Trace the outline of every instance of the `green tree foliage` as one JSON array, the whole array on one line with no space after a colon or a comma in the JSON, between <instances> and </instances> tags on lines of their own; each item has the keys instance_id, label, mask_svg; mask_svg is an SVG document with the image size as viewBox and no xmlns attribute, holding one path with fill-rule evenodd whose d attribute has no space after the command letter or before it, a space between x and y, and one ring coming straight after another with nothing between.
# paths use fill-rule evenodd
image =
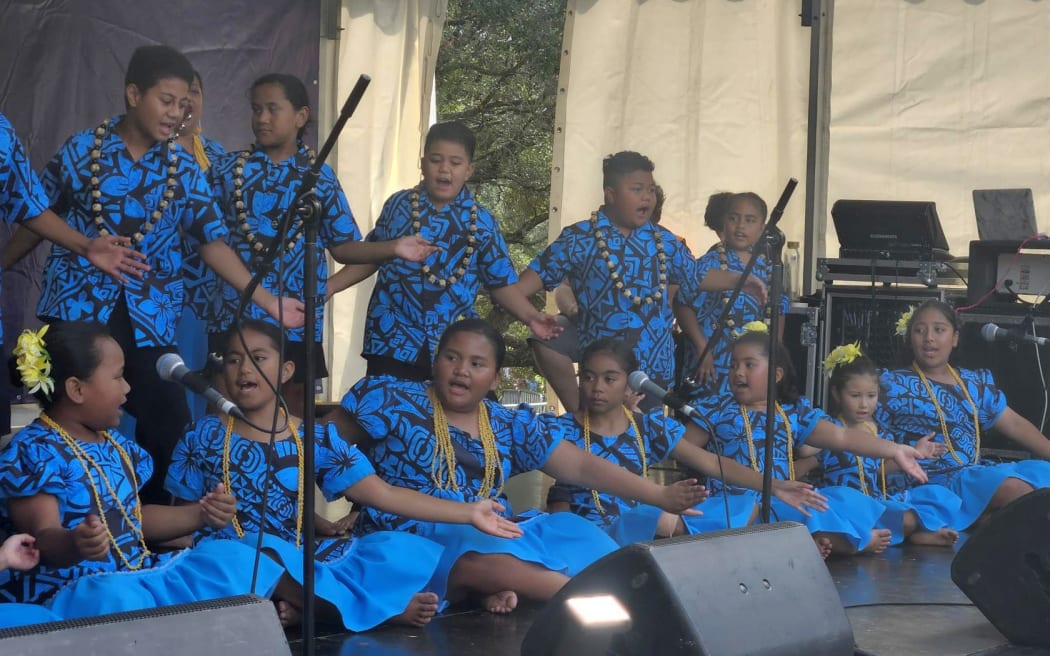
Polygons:
<instances>
[{"instance_id":1,"label":"green tree foliage","mask_svg":"<svg viewBox=\"0 0 1050 656\"><path fill-rule=\"evenodd\" d=\"M554 118L566 0L450 0L436 69L438 114L439 120L461 120L473 129L478 139L472 188L481 200L498 218L518 270L524 267L546 244ZM526 343L527 330L484 296L478 299L478 311L508 338L508 366L532 366Z\"/></svg>"}]
</instances>

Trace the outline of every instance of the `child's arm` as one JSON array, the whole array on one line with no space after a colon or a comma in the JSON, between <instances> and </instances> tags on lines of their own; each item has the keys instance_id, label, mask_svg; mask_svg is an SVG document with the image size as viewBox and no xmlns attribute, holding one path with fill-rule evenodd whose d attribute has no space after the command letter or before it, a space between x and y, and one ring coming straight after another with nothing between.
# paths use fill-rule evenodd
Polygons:
<instances>
[{"instance_id":1,"label":"child's arm","mask_svg":"<svg viewBox=\"0 0 1050 656\"><path fill-rule=\"evenodd\" d=\"M366 476L343 492L343 496L352 501L389 513L426 521L472 525L479 530L498 537L510 538L519 536L523 533L517 525L499 514L505 508L494 500L487 499L468 504L437 498L406 488L392 486L375 474Z\"/></svg>"},{"instance_id":2,"label":"child's arm","mask_svg":"<svg viewBox=\"0 0 1050 656\"><path fill-rule=\"evenodd\" d=\"M374 264L352 264L344 266L329 277L326 282L326 301L331 299L335 295L353 286L366 279L375 273L378 267Z\"/></svg>"},{"instance_id":3,"label":"child's arm","mask_svg":"<svg viewBox=\"0 0 1050 656\"><path fill-rule=\"evenodd\" d=\"M35 546L35 539L29 534L17 534L8 537L0 548L0 572L9 568L21 571L26 571L36 567L40 559L40 555Z\"/></svg>"},{"instance_id":4,"label":"child's arm","mask_svg":"<svg viewBox=\"0 0 1050 656\"><path fill-rule=\"evenodd\" d=\"M707 345L708 340L701 330L696 314L692 307L675 301L673 305L673 312L679 327L692 344L698 356L703 353ZM696 383L705 384L714 380L715 375L712 355L710 351L699 365L697 371L693 373Z\"/></svg>"},{"instance_id":5,"label":"child's arm","mask_svg":"<svg viewBox=\"0 0 1050 656\"><path fill-rule=\"evenodd\" d=\"M895 443L875 436L864 430L844 428L827 420L820 419L807 440L807 443L816 447L833 451L847 451L864 456L890 459L897 463L903 471L919 482L925 483L928 479L925 473L915 460L922 458L922 454L912 447Z\"/></svg>"},{"instance_id":6,"label":"child's arm","mask_svg":"<svg viewBox=\"0 0 1050 656\"><path fill-rule=\"evenodd\" d=\"M571 287L568 283L563 281L554 291L554 300L559 312L571 319L575 319L578 313L578 301Z\"/></svg>"},{"instance_id":7,"label":"child's arm","mask_svg":"<svg viewBox=\"0 0 1050 656\"><path fill-rule=\"evenodd\" d=\"M586 452L567 442L562 441L558 444L541 470L562 483L577 485L606 492L619 497L636 500L640 502L659 507L669 512L680 513L689 509L701 502L707 497L707 490L694 479L685 480L668 486L662 486L632 473L610 462Z\"/></svg>"},{"instance_id":8,"label":"child's arm","mask_svg":"<svg viewBox=\"0 0 1050 656\"><path fill-rule=\"evenodd\" d=\"M217 484L215 488L196 503L170 506L149 504L142 507L142 527L145 538L150 541L165 541L191 534L206 526L218 529L223 528L231 522L236 512L236 500L233 495L226 492L222 484Z\"/></svg>"},{"instance_id":9,"label":"child's arm","mask_svg":"<svg viewBox=\"0 0 1050 656\"><path fill-rule=\"evenodd\" d=\"M993 426L996 429L1037 457L1046 460L1050 460L1050 440L1043 436L1033 424L1007 406Z\"/></svg>"},{"instance_id":10,"label":"child's arm","mask_svg":"<svg viewBox=\"0 0 1050 656\"><path fill-rule=\"evenodd\" d=\"M69 567L85 560L105 561L110 549L110 541L98 517L92 514L71 530L65 529L60 520L58 501L53 495L41 493L30 497L12 498L7 500L10 517L16 529L34 535L41 562L52 567Z\"/></svg>"},{"instance_id":11,"label":"child's arm","mask_svg":"<svg viewBox=\"0 0 1050 656\"><path fill-rule=\"evenodd\" d=\"M251 276L240 257L223 241L217 240L198 245L198 252L202 260L221 277L238 291L242 291L250 284ZM297 328L305 325L304 304L297 299L285 297L276 297L261 285L258 285L252 295L252 300L274 318L281 320L285 328Z\"/></svg>"},{"instance_id":12,"label":"child's arm","mask_svg":"<svg viewBox=\"0 0 1050 656\"><path fill-rule=\"evenodd\" d=\"M542 339L550 339L558 335L562 329L555 316L539 312L531 303L516 282L516 284L490 288L490 293L493 299L513 316L524 324L538 337Z\"/></svg>"},{"instance_id":13,"label":"child's arm","mask_svg":"<svg viewBox=\"0 0 1050 656\"><path fill-rule=\"evenodd\" d=\"M735 288L742 274L717 269L713 269L708 271L700 281L699 289L706 291L730 291ZM764 304L767 300L767 289L765 283L751 274L744 284L742 291L752 296L760 303Z\"/></svg>"},{"instance_id":14,"label":"child's arm","mask_svg":"<svg viewBox=\"0 0 1050 656\"><path fill-rule=\"evenodd\" d=\"M360 241L350 240L339 244L329 249L334 259L341 264L379 264L392 259L398 258L414 262L420 262L442 249L418 235L408 235L386 241Z\"/></svg>"}]
</instances>

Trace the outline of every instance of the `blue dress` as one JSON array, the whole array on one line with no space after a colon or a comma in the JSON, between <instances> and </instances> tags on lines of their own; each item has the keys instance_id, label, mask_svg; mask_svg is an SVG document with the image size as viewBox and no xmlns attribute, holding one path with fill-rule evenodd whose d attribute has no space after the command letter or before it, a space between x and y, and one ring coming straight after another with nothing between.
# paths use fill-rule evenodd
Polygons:
<instances>
[{"instance_id":1,"label":"blue dress","mask_svg":"<svg viewBox=\"0 0 1050 656\"><path fill-rule=\"evenodd\" d=\"M883 505L853 489L839 486L818 489L828 500L828 509L822 512L810 510L810 518L774 497L771 501L771 518L775 521L795 521L806 525L812 533L824 532L842 534L856 550L863 549L871 539L871 530L875 528L885 509ZM698 407L705 419L699 424L718 442L708 446L720 448L725 456L760 472L765 459L766 437L766 418L764 412L748 410L747 414L751 427L755 464L753 464L741 407L731 396L709 397ZM803 445L821 420L828 418L822 410L813 407L808 398L800 397L796 403L781 404L790 425L792 451ZM786 481L789 477L788 442L787 428L779 415L775 421L774 470L773 477ZM761 496L759 492L725 484L711 477L709 484L713 497L726 493L731 496L742 496L757 504Z\"/></svg>"},{"instance_id":2,"label":"blue dress","mask_svg":"<svg viewBox=\"0 0 1050 656\"><path fill-rule=\"evenodd\" d=\"M119 499L113 499L94 467L90 476L58 434L37 421L20 431L0 454L0 498L9 499L44 494L55 496L63 526L70 530L99 511L92 489L99 490L107 524L123 557L111 550L104 561L82 561L69 567L39 566L27 572L0 572L0 599L6 601L44 603L61 620L205 600L250 592L254 549L230 541L208 541L193 549L161 555L144 552L137 533L139 526L134 511L137 500L136 490L118 450L108 441L97 443L77 442L84 452L100 468ZM115 431L110 434L128 455L134 467L135 481L141 486L153 472L151 457L132 441ZM268 559L262 558L256 593L269 596L284 570ZM11 524L5 507L3 513L4 523Z\"/></svg>"},{"instance_id":3,"label":"blue dress","mask_svg":"<svg viewBox=\"0 0 1050 656\"><path fill-rule=\"evenodd\" d=\"M961 511L962 501L956 494L941 485L931 484L911 486L891 494L884 483L881 459L859 456L847 451L834 452L825 450L818 455L821 464L823 484L829 486L843 486L855 489L876 499L886 507L886 511L879 520L879 528L889 529L892 534L891 544L899 544L904 540L903 527L904 517L907 512L915 512L920 530L935 531L945 527L961 530L973 522L973 518L964 518ZM833 422L841 425L841 420L828 418Z\"/></svg>"},{"instance_id":4,"label":"blue dress","mask_svg":"<svg viewBox=\"0 0 1050 656\"><path fill-rule=\"evenodd\" d=\"M476 502L485 468L482 442L453 426L449 427L456 460L454 475L458 490L437 485L430 472L436 454L432 404L428 396L429 383L399 381L389 377L364 377L343 398L342 405L373 441L370 456L379 475L392 485L411 488L435 497L465 502ZM430 588L443 595L452 566L466 552L507 554L571 577L618 546L598 527L575 514L530 512L517 517L525 535L515 539L503 539L485 534L470 526L425 522L365 508L355 529L360 535L380 530L401 530L425 536L445 546L445 551ZM497 486L491 496L506 506L506 516L515 517L502 490L502 482L513 475L542 468L563 437L549 418L535 417L527 406L513 411L487 399L485 401L499 454Z\"/></svg>"},{"instance_id":5,"label":"blue dress","mask_svg":"<svg viewBox=\"0 0 1050 656\"><path fill-rule=\"evenodd\" d=\"M552 243L529 264L549 291L567 279L579 301L578 330L581 350L602 338L616 338L632 345L641 367L656 384L666 388L674 382L675 358L672 331L674 317L668 293L658 291L661 283L679 286L688 295L699 294L700 277L692 253L669 231L649 221L624 236L603 211L599 211L594 225L589 221L578 222L565 228L556 240ZM596 230L601 233L614 269L610 269L599 248ZM626 298L622 286L641 300L649 295L653 302L634 303L634 298ZM662 248L664 267L661 271L658 243Z\"/></svg>"},{"instance_id":6,"label":"blue dress","mask_svg":"<svg viewBox=\"0 0 1050 656\"><path fill-rule=\"evenodd\" d=\"M415 594L424 589L438 563L442 547L419 536L386 531L354 539L320 539L316 545L315 593L339 610L345 629L364 632L403 612ZM299 487L298 450L292 438L275 442L274 469L263 512L268 445L233 433L230 444L230 485L238 501L237 519L245 534L244 543L255 544L259 530L264 531L265 546L275 552L293 578L302 584L302 549L296 549ZM195 424L177 444L164 487L178 499L198 499L224 480L225 419L210 414ZM343 497L347 489L376 472L366 458L336 432L334 425L315 424L315 459L317 483L328 501ZM238 540L233 523L220 530L207 528L200 534Z\"/></svg>"},{"instance_id":7,"label":"blue dress","mask_svg":"<svg viewBox=\"0 0 1050 656\"><path fill-rule=\"evenodd\" d=\"M659 508L602 492L597 493L602 509L595 506L594 491L579 486L555 483L548 496L548 502L564 501L569 503L570 511L585 518L601 527L621 546L653 539L658 521L663 511ZM642 435L643 452L639 453L639 442L631 426L622 434L610 436L601 435L591 431L590 452L623 468L636 475L642 475L642 458L650 466L667 459L685 434L685 428L675 420L665 416L662 409L655 409L643 414L635 414L635 421ZM687 533L692 534L728 528L721 498L713 501L709 499L695 507L703 516L681 516ZM583 428L570 413L555 420L566 439L582 449L585 445ZM731 517L729 526L745 526L750 518L751 504L733 504L737 514Z\"/></svg>"},{"instance_id":8,"label":"blue dress","mask_svg":"<svg viewBox=\"0 0 1050 656\"><path fill-rule=\"evenodd\" d=\"M709 394L729 394L728 377L733 345L739 330L750 321L763 320L765 316L765 305L746 292L742 292L737 298L727 317L727 322L723 327L720 339L711 351L712 360L716 377L716 383L694 389L693 399ZM711 339L718 324L718 320L731 291L716 292L698 291L691 296L684 287L679 292L678 301L690 307L696 314L701 331L706 338ZM711 271L720 269L720 255L716 247L696 260L701 279ZM743 273L747 265L735 250L726 248L726 260L727 270L732 273ZM691 342L685 340L687 361L682 364L690 377L699 365L698 358L700 354L695 352ZM751 274L770 284L770 272L763 256L759 255ZM780 314L786 314L790 307L790 299L785 293L781 298Z\"/></svg>"},{"instance_id":9,"label":"blue dress","mask_svg":"<svg viewBox=\"0 0 1050 656\"><path fill-rule=\"evenodd\" d=\"M420 235L442 249L422 262L394 259L380 264L366 318L363 355L384 357L429 369L439 341L446 328L457 319L478 317L474 305L480 288L500 288L518 282L516 271L497 221L490 211L481 205L465 185L455 199L441 210L435 208L423 189L419 188ZM386 202L367 241L387 241L414 234L411 197L415 189L406 189L393 194ZM448 280L451 276L458 278L444 287L432 281L423 270L425 264L437 278ZM474 247L469 242L472 209L477 212Z\"/></svg>"},{"instance_id":10,"label":"blue dress","mask_svg":"<svg viewBox=\"0 0 1050 656\"><path fill-rule=\"evenodd\" d=\"M962 515L973 522L982 515L992 497L1006 478L1016 478L1038 489L1050 485L1050 462L1035 460L994 464L986 460L978 460L973 408L956 385L929 380L948 427L950 443L959 460L948 451L938 459L920 462L929 477L930 482L945 486L962 499ZM934 433L934 441L946 443L936 408L919 376L911 368L884 372L879 380L886 399L877 418L901 443L912 443L928 433ZM977 422L982 432L992 429L1007 407L1005 395L996 387L990 370L959 369L958 373L977 408Z\"/></svg>"}]
</instances>

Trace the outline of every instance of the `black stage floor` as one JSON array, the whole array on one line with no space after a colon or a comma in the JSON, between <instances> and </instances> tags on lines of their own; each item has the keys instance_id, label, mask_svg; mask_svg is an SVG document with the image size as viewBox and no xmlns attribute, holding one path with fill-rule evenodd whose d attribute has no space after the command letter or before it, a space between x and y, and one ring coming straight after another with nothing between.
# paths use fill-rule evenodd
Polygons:
<instances>
[{"instance_id":1,"label":"black stage floor","mask_svg":"<svg viewBox=\"0 0 1050 656\"><path fill-rule=\"evenodd\" d=\"M953 553L943 548L909 546L891 549L881 556L831 559L828 565L852 626L859 653L883 656L939 656L943 655L1020 656L1050 655L1050 651L1011 646L952 583L949 574ZM525 605L507 617L474 611L442 615L422 630L394 627L383 628L363 634L320 633L316 652L318 656L355 656L359 654L461 656L519 654L521 643L540 607L536 605ZM303 654L301 640L293 638L290 644L295 655Z\"/></svg>"}]
</instances>

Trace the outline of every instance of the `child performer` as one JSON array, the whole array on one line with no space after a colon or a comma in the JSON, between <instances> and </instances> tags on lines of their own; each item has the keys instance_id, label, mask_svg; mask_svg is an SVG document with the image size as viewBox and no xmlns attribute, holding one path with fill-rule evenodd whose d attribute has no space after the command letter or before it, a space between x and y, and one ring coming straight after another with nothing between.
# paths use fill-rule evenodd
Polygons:
<instances>
[{"instance_id":1,"label":"child performer","mask_svg":"<svg viewBox=\"0 0 1050 656\"><path fill-rule=\"evenodd\" d=\"M392 484L414 488L431 496L466 501L495 498L506 504L502 490L505 479L516 474L540 468L558 480L599 489L679 513L698 503L705 493L694 479L663 488L562 441L559 433L525 408L510 410L485 397L496 387L505 350L502 336L483 320L467 319L451 325L439 342L432 384L365 377L343 398L343 407L349 414L361 438L371 442L371 456L379 475ZM540 514L519 524L525 533L520 540L496 540L469 527L421 522L366 507L355 529L362 534L380 530L403 530L426 536L446 547L432 585L453 602L472 596L481 598L482 607L492 612L507 613L516 607L519 594L539 601L551 598L575 573L618 547L601 529L570 513Z\"/></svg>"},{"instance_id":2,"label":"child performer","mask_svg":"<svg viewBox=\"0 0 1050 656\"><path fill-rule=\"evenodd\" d=\"M8 568L24 572L33 569L38 565L40 556L35 546L35 539L27 534L17 534L7 538L0 547L0 577ZM0 629L31 624L55 621L61 621L59 617L43 606L35 604L24 604L8 603L0 606Z\"/></svg>"},{"instance_id":3,"label":"child performer","mask_svg":"<svg viewBox=\"0 0 1050 656\"><path fill-rule=\"evenodd\" d=\"M704 414L702 443L713 436L724 455L761 472L768 441L765 431L770 340L767 327L761 322L753 322L736 341L733 348L729 380L733 396L713 397L702 402L700 410ZM923 482L927 479L915 459L923 456L913 448L879 439L867 431L843 428L829 421L823 411L813 408L808 400L798 394L790 359L783 346L777 343L778 354L776 373L777 389L774 443L774 477L793 481L796 452L803 445L836 451L845 450L869 456L894 460L904 472ZM889 546L891 531L875 527L885 508L875 500L849 488L833 487L818 490L828 498L829 511L805 517L775 501L773 507L778 520L798 521L807 525L823 555L831 553L880 552ZM719 481L711 481L711 487L724 494ZM741 492L729 487L730 492Z\"/></svg>"},{"instance_id":4,"label":"child performer","mask_svg":"<svg viewBox=\"0 0 1050 656\"><path fill-rule=\"evenodd\" d=\"M687 427L665 416L662 407L643 414L633 413L626 408L629 392L627 376L639 366L630 346L617 340L601 339L587 348L580 362L580 385L583 410L573 415L567 414L560 418L560 428L564 429L565 439L586 451L620 466L633 474L646 478L648 463L656 463L671 457L708 476L720 477L722 469L728 482L761 490L762 476L730 459L720 458L683 438L686 433L700 433L700 428L691 422ZM704 515L682 517L595 490L555 483L548 496L548 511L569 510L603 527L620 545L661 537L744 526L754 520L754 503L735 503L738 517L727 526L721 502L706 502L697 507ZM807 482L774 480L773 495L805 514L809 508L819 511L826 509L825 500Z\"/></svg>"},{"instance_id":5,"label":"child performer","mask_svg":"<svg viewBox=\"0 0 1050 656\"><path fill-rule=\"evenodd\" d=\"M280 238L285 244L279 260L268 269L260 286L272 292L282 290L301 301L304 297L303 265L305 250L302 221L296 217L287 236L275 233L299 190L304 176L314 162L314 153L301 141L310 118L309 96L303 82L292 75L268 74L256 79L251 86L252 129L257 141L250 150L228 154L216 164L212 175L228 228L227 241L246 266L255 268L254 258ZM327 249L337 261L345 263L379 262L396 257L420 260L438 250L417 234L378 243L363 243L347 201L333 170L324 164L315 189L321 208L318 242L309 246L317 251L318 294L324 297L328 271L323 249ZM295 414L302 414L305 378L304 340L307 335L316 342L314 364L319 378L328 377L321 345L324 308L320 304L310 327L290 330L288 350L296 364L295 375L283 391L288 407ZM224 350L225 331L233 325L240 294L235 287L225 283L218 288L208 329L215 353ZM252 303L248 316L271 320L264 308ZM373 267L360 266L361 277L372 274Z\"/></svg>"},{"instance_id":6,"label":"child performer","mask_svg":"<svg viewBox=\"0 0 1050 656\"><path fill-rule=\"evenodd\" d=\"M165 487L178 499L193 499L219 484L236 493L241 500L233 524L222 528L206 528L203 533L235 538L262 531L278 539L266 541L301 583L302 508L302 459L298 417L281 417L273 387L293 375L294 362L282 361L278 348L280 329L270 323L249 319L241 326L246 349L237 333L230 333L223 353L223 374L230 397L246 415L249 421L211 414L195 424L176 447ZM427 539L408 533L385 531L349 540L322 540L317 546L317 595L336 608L345 629L362 632L389 620L420 626L430 621L439 606L436 594L423 591L438 563L442 547ZM430 497L408 489L390 486L376 475L369 461L335 432L334 425L316 425L315 459L318 484L329 501L342 497L378 510L434 521L472 523L477 529L503 538L520 535L518 526L498 514L504 508L488 498L468 505ZM291 604L279 603L279 612L284 623L294 623L299 612ZM270 426L279 417L276 439L269 447L270 433L251 426ZM275 472L266 471L272 458Z\"/></svg>"},{"instance_id":7,"label":"child performer","mask_svg":"<svg viewBox=\"0 0 1050 656\"><path fill-rule=\"evenodd\" d=\"M947 450L941 457L924 464L931 481L946 487L962 498L962 516L981 519L1013 500L1050 483L1050 442L1029 422L1009 407L1003 393L997 389L989 371L957 369L948 362L959 339L959 318L950 306L938 300L928 300L898 321L899 332L907 336L914 360L909 368L883 372L880 380L885 396L884 411L877 419L899 441L912 441L928 433L935 434L934 440L944 444ZM980 460L981 433L993 428L1013 440L1039 459L1012 463L990 464Z\"/></svg>"},{"instance_id":8,"label":"child performer","mask_svg":"<svg viewBox=\"0 0 1050 656\"><path fill-rule=\"evenodd\" d=\"M707 292L690 295L688 289L684 288L676 300L676 316L690 346L690 369L698 386L693 392L696 397L709 393L729 394L728 375L734 338L740 328L751 321L760 320L769 323L768 312L763 300L745 293L739 294L722 327L723 334L702 364L697 360L716 330L724 307L728 303L731 291ZM700 275L704 276L714 270L742 273L752 257L752 251L763 231L767 217L767 205L761 197L751 192L731 194L727 202L727 211L721 224L720 241L698 260ZM771 275L771 269L763 255L757 255L753 274L768 285ZM791 300L784 293L781 297L781 313L787 313Z\"/></svg>"},{"instance_id":9,"label":"child performer","mask_svg":"<svg viewBox=\"0 0 1050 656\"><path fill-rule=\"evenodd\" d=\"M122 235L145 256L152 271L141 280L131 278L122 285L85 266L74 254L56 245L48 260L38 315L48 321L96 320L106 324L128 358L127 377L132 386L127 410L137 418L136 439L153 456L159 479L149 482L142 495L148 500L168 501L162 487L171 451L190 417L182 388L161 380L154 365L160 355L175 350L174 337L184 301L182 270L182 235L192 236L205 263L238 289L245 288L251 275L222 239L227 234L210 187L192 156L174 143L175 130L183 119L183 103L193 79L193 69L183 55L166 46L144 46L133 52L125 78L126 114L105 120L98 127L73 135L48 165L41 179L53 209L84 235ZM302 303L294 299L279 299L261 286L252 296L258 304L291 328L303 325Z\"/></svg>"},{"instance_id":10,"label":"child performer","mask_svg":"<svg viewBox=\"0 0 1050 656\"><path fill-rule=\"evenodd\" d=\"M667 287L678 284L690 296L698 294L700 289L731 289L740 275L722 271L713 271L701 281L693 256L670 231L654 224L650 220L656 197L652 160L636 152L624 151L607 157L603 162L604 204L587 220L568 226L523 272L518 286L526 296L545 288L551 290L567 279L577 297L579 306L578 325L580 347L585 348L602 337L616 338L631 344L643 369L656 384L666 388L671 384L674 373L674 346L671 330L674 319ZM761 297L764 288L756 279L750 287Z\"/></svg>"},{"instance_id":11,"label":"child performer","mask_svg":"<svg viewBox=\"0 0 1050 656\"><path fill-rule=\"evenodd\" d=\"M822 480L829 486L847 486L879 500L887 507L878 525L892 531L891 544L897 544L905 539L916 544L951 547L959 537L954 527L964 528L973 521L960 519L961 499L946 488L932 483L915 487L890 495L887 489L887 474L898 470L896 463L853 455L847 451L822 451L819 456L823 472ZM873 361L862 353L858 343L835 347L824 362L825 371L830 374L829 387L831 398L830 411L837 415L836 423L846 427L866 430L881 437L874 418L879 399L879 372ZM917 440L915 447L927 458L939 457L945 450L944 444L931 443L932 433Z\"/></svg>"},{"instance_id":12,"label":"child performer","mask_svg":"<svg viewBox=\"0 0 1050 656\"><path fill-rule=\"evenodd\" d=\"M474 171L475 136L464 124L454 121L432 125L427 135L421 164L422 184L393 194L387 201L368 241L390 240L407 235L419 235L441 248L438 253L422 262L392 261L381 264L368 309L363 356L368 362L368 376L388 374L405 380L428 381L436 345L448 326L459 317L477 317L473 306L480 287L486 287L494 300L543 338L553 337L559 330L555 317L539 313L514 285L517 279L509 253L495 217L481 205L465 185Z\"/></svg>"},{"instance_id":13,"label":"child performer","mask_svg":"<svg viewBox=\"0 0 1050 656\"><path fill-rule=\"evenodd\" d=\"M186 506L142 505L138 488L154 473L149 453L115 430L129 386L123 377L124 357L118 344L99 323L65 322L33 332L24 331L15 350L22 381L35 395L44 409L37 420L19 432L0 454L0 498L4 498L3 521L34 537L41 564L25 573L6 574L0 593L7 600L47 604L62 619L211 599L251 591L253 549L231 541L212 541L180 553L154 554L147 543L167 540L208 526L222 528L233 519L237 501L220 484L200 497L199 502ZM266 596L274 590L283 572L278 566L264 561L255 590Z\"/></svg>"}]
</instances>

